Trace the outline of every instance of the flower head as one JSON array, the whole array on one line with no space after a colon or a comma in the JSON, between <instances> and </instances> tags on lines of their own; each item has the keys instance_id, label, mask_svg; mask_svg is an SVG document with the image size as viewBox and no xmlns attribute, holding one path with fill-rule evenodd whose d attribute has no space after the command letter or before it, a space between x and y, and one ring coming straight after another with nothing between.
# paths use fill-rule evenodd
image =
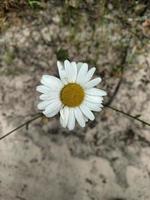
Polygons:
<instances>
[{"instance_id":1,"label":"flower head","mask_svg":"<svg viewBox=\"0 0 150 200\"><path fill-rule=\"evenodd\" d=\"M42 110L44 115L47 117L52 117L60 112L60 122L63 127L67 127L69 130L73 130L75 126L75 122L76 120L81 127L85 127L85 123L89 120L94 120L94 115L92 111L100 112L103 106L102 104L103 98L106 94L106 92L102 90L94 87L101 82L101 78L99 77L91 80L92 77L96 69L94 67L88 70L88 64L79 62L78 63L74 62L70 62L67 60L65 60L63 65L59 60L57 63L60 79L56 77L48 75L43 75L41 79L41 85L37 87L37 91L41 92L40 98L41 102L38 105L38 109Z\"/></svg>"}]
</instances>

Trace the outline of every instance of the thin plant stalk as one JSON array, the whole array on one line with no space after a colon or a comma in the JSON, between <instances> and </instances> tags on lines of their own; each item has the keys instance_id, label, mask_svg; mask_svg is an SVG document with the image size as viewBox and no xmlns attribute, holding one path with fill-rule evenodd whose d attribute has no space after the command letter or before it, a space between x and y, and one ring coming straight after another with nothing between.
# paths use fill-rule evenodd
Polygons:
<instances>
[{"instance_id":1,"label":"thin plant stalk","mask_svg":"<svg viewBox=\"0 0 150 200\"><path fill-rule=\"evenodd\" d=\"M25 126L27 127L29 124L37 119L42 117L43 116L42 113L38 113L36 116L25 122L19 126L7 133L1 137L0 136L0 140L1 140L7 137L18 130L24 127ZM126 116L142 123L145 125L150 126L150 123L147 122L143 120L139 119L139 116L134 116L127 113L123 111L109 105L104 105L104 107L108 108L122 114Z\"/></svg>"},{"instance_id":2,"label":"thin plant stalk","mask_svg":"<svg viewBox=\"0 0 150 200\"><path fill-rule=\"evenodd\" d=\"M134 116L127 113L123 111L108 105L104 107L107 107L113 110L122 114L126 115L126 116L131 118L144 124L148 126L150 126L150 123L147 122L143 120L139 119L139 116Z\"/></svg>"},{"instance_id":3,"label":"thin plant stalk","mask_svg":"<svg viewBox=\"0 0 150 200\"><path fill-rule=\"evenodd\" d=\"M41 113L38 113L36 116L25 122L14 129L7 133L1 137L0 136L0 140L4 139L5 138L18 130L25 126L27 127L30 123L43 116L42 115Z\"/></svg>"}]
</instances>

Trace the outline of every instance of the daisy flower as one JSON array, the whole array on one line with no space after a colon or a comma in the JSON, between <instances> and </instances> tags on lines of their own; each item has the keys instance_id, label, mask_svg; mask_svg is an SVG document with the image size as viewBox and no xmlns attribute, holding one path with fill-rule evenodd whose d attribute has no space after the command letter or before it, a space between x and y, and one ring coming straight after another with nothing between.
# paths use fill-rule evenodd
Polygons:
<instances>
[{"instance_id":1,"label":"daisy flower","mask_svg":"<svg viewBox=\"0 0 150 200\"><path fill-rule=\"evenodd\" d=\"M94 120L95 117L92 111L98 112L102 110L102 105L103 97L107 93L103 90L99 89L95 87L101 82L101 77L91 79L96 69L95 67L88 70L88 64L79 62L78 63L74 62L70 62L67 60L65 60L64 63L58 61L57 63L59 75L60 78L55 77L50 75L43 75L40 81L42 85L37 86L37 91L43 94L39 97L41 101L38 105L38 109L41 110L46 117L52 117L59 113L60 113L60 122L63 127L73 131L75 125L76 120L81 127L85 127L86 122L89 120Z\"/></svg>"}]
</instances>

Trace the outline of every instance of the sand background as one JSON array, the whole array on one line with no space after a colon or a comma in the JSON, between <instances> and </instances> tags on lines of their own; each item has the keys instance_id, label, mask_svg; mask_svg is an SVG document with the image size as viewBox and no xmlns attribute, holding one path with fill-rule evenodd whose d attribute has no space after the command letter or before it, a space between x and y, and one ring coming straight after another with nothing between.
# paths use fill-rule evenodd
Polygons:
<instances>
[{"instance_id":1,"label":"sand background","mask_svg":"<svg viewBox=\"0 0 150 200\"><path fill-rule=\"evenodd\" d=\"M141 115L140 118L150 122L150 58L149 27L142 24L150 17L150 9L148 1L131 2L117 1L116 2L96 1L89 0L84 1L50 1L44 4L39 8L16 8L7 12L1 28L0 39L0 136L30 118L37 112L38 94L35 90L43 73L57 75L56 61L67 59L86 62L91 66L95 66L97 70L96 76L100 75L103 79L103 83L99 87L105 89L109 93L104 102L134 115ZM150 200L150 127L144 125L128 118L105 107L102 112L96 114L96 118L93 122L89 122L84 129L77 126L75 130L70 132L60 127L58 117L48 120L37 120L29 125L28 129L23 129L5 139L0 142L0 200L117 200Z\"/></svg>"}]
</instances>

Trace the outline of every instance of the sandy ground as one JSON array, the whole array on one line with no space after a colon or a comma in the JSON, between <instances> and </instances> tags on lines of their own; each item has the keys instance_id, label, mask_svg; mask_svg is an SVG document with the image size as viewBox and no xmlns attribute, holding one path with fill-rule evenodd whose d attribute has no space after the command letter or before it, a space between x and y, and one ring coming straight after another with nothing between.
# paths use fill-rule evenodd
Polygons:
<instances>
[{"instance_id":1,"label":"sandy ground","mask_svg":"<svg viewBox=\"0 0 150 200\"><path fill-rule=\"evenodd\" d=\"M113 106L121 109L133 115L141 115L140 118L150 122L150 46L148 37L144 35L142 27L142 20L144 21L148 15L148 11L141 16L136 15L125 18L129 25L126 25L122 19L116 17L119 11L114 10L109 4L110 12L99 16L96 9L94 15L87 11L73 8L73 10L69 11L70 7L54 6L49 3L47 9L26 13L29 15L22 19L17 19L18 24L14 24L0 34L0 135L2 135L25 121L34 115L38 111L36 107L38 100L38 94L34 89L39 83L41 75L46 73L57 75L57 70L56 63L57 59L62 60L66 58L77 61L84 61L97 68L97 74L103 78L103 82L99 87L107 90L109 96L105 98L105 103L109 102ZM5 139L0 142L0 200L117 200L150 200L150 128L113 111L105 107L101 113L96 114L96 120L89 122L84 129L77 126L75 130L70 132L60 127L58 117L50 120L37 120L29 125L28 129L23 129Z\"/></svg>"}]
</instances>

